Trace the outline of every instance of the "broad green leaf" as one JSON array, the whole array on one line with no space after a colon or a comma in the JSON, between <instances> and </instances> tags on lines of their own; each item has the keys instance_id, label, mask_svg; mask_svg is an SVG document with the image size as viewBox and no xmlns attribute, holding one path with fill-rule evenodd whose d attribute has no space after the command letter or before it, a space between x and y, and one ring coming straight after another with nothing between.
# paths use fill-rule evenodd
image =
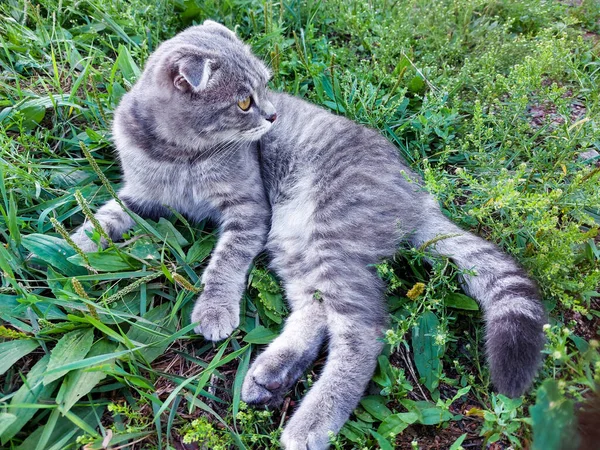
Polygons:
<instances>
[{"instance_id":1,"label":"broad green leaf","mask_svg":"<svg viewBox=\"0 0 600 450\"><path fill-rule=\"evenodd\" d=\"M6 295L0 294L0 317L7 319L6 318L11 316L22 319L28 319L27 312L27 305L20 302L20 296L12 295ZM36 302L36 308L38 308L42 314L42 317L48 320L64 319L67 316L55 305L42 301Z\"/></svg>"},{"instance_id":2,"label":"broad green leaf","mask_svg":"<svg viewBox=\"0 0 600 450\"><path fill-rule=\"evenodd\" d=\"M118 55L116 60L116 64L121 71L123 78L132 84L137 80L141 73L140 69L135 62L128 50L123 44L119 44L118 51Z\"/></svg>"},{"instance_id":3,"label":"broad green leaf","mask_svg":"<svg viewBox=\"0 0 600 450\"><path fill-rule=\"evenodd\" d=\"M57 369L64 365L78 361L84 358L87 354L92 346L94 335L93 328L86 328L72 331L62 336L51 352L50 359L47 370L52 371ZM60 378L66 374L69 370L58 370L44 376L44 384L46 385Z\"/></svg>"},{"instance_id":4,"label":"broad green leaf","mask_svg":"<svg viewBox=\"0 0 600 450\"><path fill-rule=\"evenodd\" d=\"M160 234L166 242L179 250L183 247L189 245L189 243L170 221L163 217L161 217L155 228Z\"/></svg>"},{"instance_id":5,"label":"broad green leaf","mask_svg":"<svg viewBox=\"0 0 600 450\"><path fill-rule=\"evenodd\" d=\"M427 310L419 319L412 332L412 347L416 366L420 375L424 381L425 385L431 393L437 388L442 370L441 358L443 354L443 347L435 343L435 337L439 324L439 320L433 312Z\"/></svg>"},{"instance_id":6,"label":"broad green leaf","mask_svg":"<svg viewBox=\"0 0 600 450\"><path fill-rule=\"evenodd\" d=\"M269 309L263 304L262 300L259 295L259 298L254 303L260 318L262 322L268 323L268 320L275 322L277 324L281 324L284 318L280 314L275 311Z\"/></svg>"},{"instance_id":7,"label":"broad green leaf","mask_svg":"<svg viewBox=\"0 0 600 450\"><path fill-rule=\"evenodd\" d=\"M434 403L426 401L414 401L406 399L401 401L401 404L407 408L412 413L416 414L419 418L415 422L424 425L435 425L450 420L454 417L452 413L435 405Z\"/></svg>"},{"instance_id":8,"label":"broad green leaf","mask_svg":"<svg viewBox=\"0 0 600 450\"><path fill-rule=\"evenodd\" d=\"M467 310L474 311L478 311L479 307L475 300L468 296L460 293L449 293L444 300L444 306L451 307L457 309Z\"/></svg>"},{"instance_id":9,"label":"broad green leaf","mask_svg":"<svg viewBox=\"0 0 600 450\"><path fill-rule=\"evenodd\" d=\"M433 406L428 408L423 408L421 411L421 416L420 423L424 425L434 425L451 420L453 418L453 414L446 410L440 408L436 406Z\"/></svg>"},{"instance_id":10,"label":"broad green leaf","mask_svg":"<svg viewBox=\"0 0 600 450\"><path fill-rule=\"evenodd\" d=\"M362 407L374 417L379 420L383 421L387 417L391 415L392 413L386 405L386 401L384 397L376 395L372 396L368 396L363 398L360 403Z\"/></svg>"},{"instance_id":11,"label":"broad green leaf","mask_svg":"<svg viewBox=\"0 0 600 450\"><path fill-rule=\"evenodd\" d=\"M68 261L68 258L76 254L75 250L70 247L65 241L59 238L52 236L40 234L30 234L22 237L22 243L25 248L32 253L39 259L54 267L60 272L68 276L72 276L83 275L87 273L86 269L78 266Z\"/></svg>"},{"instance_id":12,"label":"broad green leaf","mask_svg":"<svg viewBox=\"0 0 600 450\"><path fill-rule=\"evenodd\" d=\"M342 435L354 443L358 443L362 442L364 433L360 430L353 426L349 420L343 427L340 431L341 436Z\"/></svg>"},{"instance_id":13,"label":"broad green leaf","mask_svg":"<svg viewBox=\"0 0 600 450\"><path fill-rule=\"evenodd\" d=\"M205 238L196 241L187 252L186 261L189 265L197 262L201 262L208 256L215 246L216 240L214 236L210 235Z\"/></svg>"},{"instance_id":14,"label":"broad green leaf","mask_svg":"<svg viewBox=\"0 0 600 450\"><path fill-rule=\"evenodd\" d=\"M132 326L127 334L127 338L135 343L150 345L137 351L147 362L151 362L164 353L164 352L171 342L166 336L171 335L175 330L175 318L168 313L171 306L169 303L165 303L149 311L143 316L144 322L139 321Z\"/></svg>"},{"instance_id":15,"label":"broad green leaf","mask_svg":"<svg viewBox=\"0 0 600 450\"><path fill-rule=\"evenodd\" d=\"M50 359L50 355L46 355L34 365L27 375L26 381L19 389L12 398L7 411L17 417L16 420L6 427L0 435L0 440L3 445L22 429L25 424L34 416L38 409L35 405L40 405L43 398L45 403L54 390L57 383L55 382L45 385L43 382L43 376L47 369L48 363ZM30 407L23 407L26 403ZM12 407L12 405L22 405Z\"/></svg>"},{"instance_id":16,"label":"broad green leaf","mask_svg":"<svg viewBox=\"0 0 600 450\"><path fill-rule=\"evenodd\" d=\"M157 250L155 246L149 238L143 238L136 241L129 249L129 253L134 256L138 258L143 260L154 261L160 261L160 255Z\"/></svg>"},{"instance_id":17,"label":"broad green leaf","mask_svg":"<svg viewBox=\"0 0 600 450\"><path fill-rule=\"evenodd\" d=\"M51 412L45 424L42 428L43 430L39 440L34 450L43 450L47 449L47 445L52 434L56 426L58 420L60 416L60 412L58 408L54 408Z\"/></svg>"},{"instance_id":18,"label":"broad green leaf","mask_svg":"<svg viewBox=\"0 0 600 450\"><path fill-rule=\"evenodd\" d=\"M15 289L19 289L19 286L15 279L15 276L12 268L10 262L13 258L12 254L2 245L0 245L0 269L3 273L3 279L5 276L7 280Z\"/></svg>"},{"instance_id":19,"label":"broad green leaf","mask_svg":"<svg viewBox=\"0 0 600 450\"><path fill-rule=\"evenodd\" d=\"M59 417L47 442L43 450L62 450L66 448L70 448L69 445L75 442L77 437L84 434L85 430L66 417ZM104 407L96 404L94 408L88 407L73 408L70 412L71 418L75 417L79 418L79 423L85 423L87 428L95 428L97 425L97 418L102 416ZM45 427L38 427L30 434L16 450L31 450L37 447Z\"/></svg>"},{"instance_id":20,"label":"broad green leaf","mask_svg":"<svg viewBox=\"0 0 600 450\"><path fill-rule=\"evenodd\" d=\"M379 446L381 450L394 450L394 446L383 436L377 432L373 431L375 430L370 430L371 435L376 439Z\"/></svg>"},{"instance_id":21,"label":"broad green leaf","mask_svg":"<svg viewBox=\"0 0 600 450\"><path fill-rule=\"evenodd\" d=\"M17 216L17 207L15 202L13 193L11 191L10 196L9 205L7 217L8 221L7 222L10 237L9 242L12 240L17 246L21 244L21 237L19 229L18 221Z\"/></svg>"},{"instance_id":22,"label":"broad green leaf","mask_svg":"<svg viewBox=\"0 0 600 450\"><path fill-rule=\"evenodd\" d=\"M140 269L142 267L142 263L126 253L116 249L109 249L101 252L89 253L86 255L90 266L99 271L107 272L114 271L120 271ZM83 266L88 264L81 255L77 254L68 258L68 261L77 265Z\"/></svg>"},{"instance_id":23,"label":"broad green leaf","mask_svg":"<svg viewBox=\"0 0 600 450\"><path fill-rule=\"evenodd\" d=\"M456 440L449 449L450 450L457 450L462 449L462 444L466 438L467 437L467 433L465 433L462 435L457 439Z\"/></svg>"},{"instance_id":24,"label":"broad green leaf","mask_svg":"<svg viewBox=\"0 0 600 450\"><path fill-rule=\"evenodd\" d=\"M390 387L392 384L393 375L391 369L389 360L386 355L380 355L378 358L378 365L375 373L372 379L377 384L382 387Z\"/></svg>"},{"instance_id":25,"label":"broad green leaf","mask_svg":"<svg viewBox=\"0 0 600 450\"><path fill-rule=\"evenodd\" d=\"M576 347L579 352L584 353L589 350L589 343L584 339L580 337L573 334L570 334L568 338L572 340Z\"/></svg>"},{"instance_id":26,"label":"broad green leaf","mask_svg":"<svg viewBox=\"0 0 600 450\"><path fill-rule=\"evenodd\" d=\"M17 417L13 414L3 412L1 413L0 414L0 437L3 433L12 423L16 421Z\"/></svg>"},{"instance_id":27,"label":"broad green leaf","mask_svg":"<svg viewBox=\"0 0 600 450\"><path fill-rule=\"evenodd\" d=\"M0 375L4 374L14 363L34 350L40 345L36 340L22 339L24 340L13 340L1 343L0 344Z\"/></svg>"},{"instance_id":28,"label":"broad green leaf","mask_svg":"<svg viewBox=\"0 0 600 450\"><path fill-rule=\"evenodd\" d=\"M500 433L496 432L497 433L494 433L486 439L486 444L490 444L496 442L500 440L502 436Z\"/></svg>"},{"instance_id":29,"label":"broad green leaf","mask_svg":"<svg viewBox=\"0 0 600 450\"><path fill-rule=\"evenodd\" d=\"M277 337L277 333L274 332L269 329L262 326L257 326L246 335L243 340L248 343L255 344L267 344L273 341Z\"/></svg>"},{"instance_id":30,"label":"broad green leaf","mask_svg":"<svg viewBox=\"0 0 600 450\"><path fill-rule=\"evenodd\" d=\"M414 423L419 419L419 415L413 412L403 413L393 414L386 417L378 428L377 432L383 436L388 437L392 434L396 435L401 433L410 425Z\"/></svg>"},{"instance_id":31,"label":"broad green leaf","mask_svg":"<svg viewBox=\"0 0 600 450\"><path fill-rule=\"evenodd\" d=\"M63 413L71 409L77 401L87 394L101 381L107 376L106 371L111 369L115 362L110 362L101 367L91 367L88 369L79 369L71 371L65 376L58 394L56 400L59 404ZM118 345L105 339L96 342L92 347L86 357L90 357L112 353L116 350Z\"/></svg>"},{"instance_id":32,"label":"broad green leaf","mask_svg":"<svg viewBox=\"0 0 600 450\"><path fill-rule=\"evenodd\" d=\"M377 419L376 419L359 405L353 412L354 416L358 419L359 419L363 422L370 423L377 421Z\"/></svg>"},{"instance_id":33,"label":"broad green leaf","mask_svg":"<svg viewBox=\"0 0 600 450\"><path fill-rule=\"evenodd\" d=\"M569 450L577 447L577 440L573 434L574 426L576 420L574 414L574 404L573 400L567 398L560 392L557 380L552 379L548 379L538 388L537 393L536 404L528 409L532 418L533 440L532 450Z\"/></svg>"}]
</instances>

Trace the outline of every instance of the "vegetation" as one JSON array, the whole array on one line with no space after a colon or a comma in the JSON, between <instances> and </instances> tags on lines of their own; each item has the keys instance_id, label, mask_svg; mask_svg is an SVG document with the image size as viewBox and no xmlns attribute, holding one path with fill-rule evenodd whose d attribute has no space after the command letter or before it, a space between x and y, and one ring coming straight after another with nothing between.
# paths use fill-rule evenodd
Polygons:
<instances>
[{"instance_id":1,"label":"vegetation","mask_svg":"<svg viewBox=\"0 0 600 450\"><path fill-rule=\"evenodd\" d=\"M391 325L385 336L387 344L368 394L332 445L337 449L458 448L462 445L546 449L568 448L577 442L571 435L575 404L590 394L600 379L598 344L600 308L600 112L598 84L600 76L600 5L594 0L564 2L552 0L259 1L249 0L6 0L0 3L0 273L0 447L13 449L114 448L171 449L195 442L199 448L276 449L280 428L321 369L323 357L295 387L280 410L254 410L240 402L240 384L253 356L278 333L286 314L281 288L260 257L251 273L239 330L223 343L213 344L193 334L188 315L200 285L199 277L216 240L210 224L190 224L178 215L156 222L140 219L133 231L101 253L83 255L66 236L117 190L121 177L112 150L110 127L112 112L158 44L189 25L211 18L235 29L274 70L272 88L296 94L383 132L420 174L452 220L496 243L519 260L541 287L549 313L547 357L531 394L514 400L493 393L483 355L481 314L475 302L460 291L455 268L445 259L424 263L422 249L402 249L397 257L378 266L388 284Z\"/></svg>"}]
</instances>

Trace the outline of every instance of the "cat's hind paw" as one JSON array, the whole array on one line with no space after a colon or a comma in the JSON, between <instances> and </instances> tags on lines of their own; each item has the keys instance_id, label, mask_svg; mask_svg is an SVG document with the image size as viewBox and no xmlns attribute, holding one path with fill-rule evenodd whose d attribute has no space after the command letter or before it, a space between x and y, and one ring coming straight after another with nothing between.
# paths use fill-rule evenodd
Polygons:
<instances>
[{"instance_id":1,"label":"cat's hind paw","mask_svg":"<svg viewBox=\"0 0 600 450\"><path fill-rule=\"evenodd\" d=\"M304 421L300 418L295 419L294 415L290 420L289 424L284 429L281 439L281 443L285 450L327 450L330 446L330 438L331 432L324 427L324 424L318 424L313 420Z\"/></svg>"},{"instance_id":2,"label":"cat's hind paw","mask_svg":"<svg viewBox=\"0 0 600 450\"><path fill-rule=\"evenodd\" d=\"M256 405L263 405L278 406L283 400L285 394L296 380L299 374L293 374L291 366L295 364L294 355L288 356L284 353L267 349L264 353L260 355L252 365L247 373L242 386L242 398L245 403Z\"/></svg>"}]
</instances>

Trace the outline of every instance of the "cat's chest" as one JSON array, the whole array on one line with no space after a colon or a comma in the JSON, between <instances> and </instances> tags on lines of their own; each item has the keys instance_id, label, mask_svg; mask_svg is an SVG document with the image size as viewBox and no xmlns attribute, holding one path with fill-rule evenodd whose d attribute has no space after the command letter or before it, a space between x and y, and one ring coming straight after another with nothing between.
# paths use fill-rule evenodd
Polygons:
<instances>
[{"instance_id":1,"label":"cat's chest","mask_svg":"<svg viewBox=\"0 0 600 450\"><path fill-rule=\"evenodd\" d=\"M200 164L182 164L152 161L139 161L135 163L131 162L124 166L127 185L135 186L136 194L145 198L150 201L171 207L178 211L191 217L200 219L209 216L217 216L211 201L211 194L218 183L210 173L210 169Z\"/></svg>"}]
</instances>

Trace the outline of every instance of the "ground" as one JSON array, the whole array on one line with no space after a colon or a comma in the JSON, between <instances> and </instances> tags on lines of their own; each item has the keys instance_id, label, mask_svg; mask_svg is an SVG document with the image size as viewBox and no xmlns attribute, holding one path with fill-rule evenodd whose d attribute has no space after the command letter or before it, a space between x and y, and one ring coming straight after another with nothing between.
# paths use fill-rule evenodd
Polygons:
<instances>
[{"instance_id":1,"label":"ground","mask_svg":"<svg viewBox=\"0 0 600 450\"><path fill-rule=\"evenodd\" d=\"M101 253L82 255L67 239L68 234L113 194L121 181L109 134L113 111L158 43L192 24L212 18L234 29L273 69L272 89L293 93L382 132L424 180L450 218L511 253L539 284L549 316L545 362L530 392L518 400L494 394L483 354L481 314L475 302L460 291L457 270L446 260L423 261L421 249L400 249L396 258L381 263L378 271L389 287L390 322L385 349L367 395L333 444L334 449L394 448L411 449L505 448L562 449L578 447L573 432L574 416L600 380L599 332L600 304L600 142L598 82L600 75L600 6L596 1L506 0L309 1L91 0L85 2L8 0L0 3L0 271L0 447L13 449L114 448L147 449L245 448L275 449L281 428L323 367L325 353L292 390L279 410L254 410L240 402L240 385L251 360L279 331L286 314L285 296L262 256L256 260L242 304L242 326L225 342L213 344L193 334L188 315L200 286L199 278L216 240L210 223L190 224L178 216L156 222L140 219L133 231ZM426 347L428 356L412 350Z\"/></svg>"}]
</instances>

